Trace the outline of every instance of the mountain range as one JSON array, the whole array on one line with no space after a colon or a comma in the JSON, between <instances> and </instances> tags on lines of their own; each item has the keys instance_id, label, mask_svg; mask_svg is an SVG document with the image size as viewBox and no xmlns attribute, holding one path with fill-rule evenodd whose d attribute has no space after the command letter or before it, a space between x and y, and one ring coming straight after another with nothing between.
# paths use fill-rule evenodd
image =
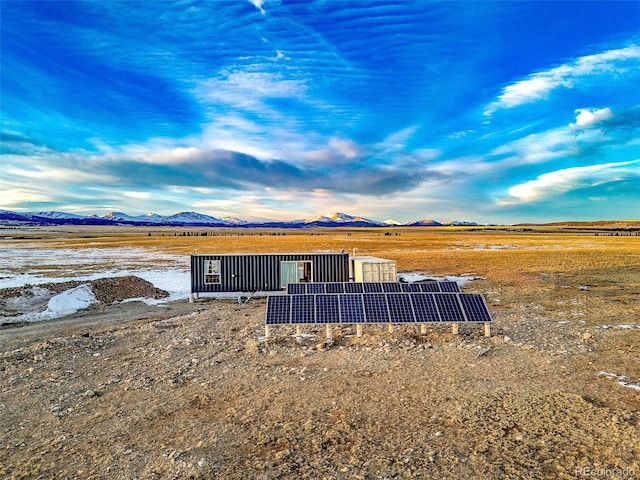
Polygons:
<instances>
[{"instance_id":1,"label":"mountain range","mask_svg":"<svg viewBox=\"0 0 640 480\"><path fill-rule=\"evenodd\" d=\"M361 227L410 226L473 226L478 224L474 222L466 222L454 221L440 222L428 219L410 221L402 223L390 219L382 222L359 216L354 216L339 212L315 216L309 218L290 221L250 221L231 216L219 218L196 212L181 212L168 216L164 216L152 213L135 216L120 212L111 212L103 216L93 215L86 216L56 211L34 212L16 212L5 210L0 210L0 224L63 225L115 225L209 227L268 227L291 228L330 227L338 226Z\"/></svg>"}]
</instances>

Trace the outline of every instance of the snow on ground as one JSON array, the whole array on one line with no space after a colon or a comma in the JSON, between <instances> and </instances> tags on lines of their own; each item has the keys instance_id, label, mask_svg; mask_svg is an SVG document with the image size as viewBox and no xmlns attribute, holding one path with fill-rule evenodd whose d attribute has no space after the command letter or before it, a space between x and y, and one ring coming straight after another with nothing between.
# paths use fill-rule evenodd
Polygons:
<instances>
[{"instance_id":1,"label":"snow on ground","mask_svg":"<svg viewBox=\"0 0 640 480\"><path fill-rule=\"evenodd\" d=\"M476 280L483 280L484 278L471 273L469 274L464 274L460 276L448 276L444 277L428 276L422 273L414 272L404 272L397 275L399 281L404 282L411 283L425 281L455 281L461 289L468 282Z\"/></svg>"},{"instance_id":2,"label":"snow on ground","mask_svg":"<svg viewBox=\"0 0 640 480\"><path fill-rule=\"evenodd\" d=\"M25 286L29 284L56 283L68 281L89 281L107 277L116 277L132 275L145 279L157 287L167 291L170 295L166 301L187 298L190 292L189 257L185 255L171 255L152 249L131 247L115 248L53 249L44 249L28 246L19 248L3 248L0 253L0 289Z\"/></svg>"},{"instance_id":3,"label":"snow on ground","mask_svg":"<svg viewBox=\"0 0 640 480\"><path fill-rule=\"evenodd\" d=\"M72 314L82 309L87 308L93 304L97 303L96 298L91 289L90 284L82 284L75 288L67 290L51 298L48 303L47 308L41 315L46 318L53 318Z\"/></svg>"},{"instance_id":4,"label":"snow on ground","mask_svg":"<svg viewBox=\"0 0 640 480\"><path fill-rule=\"evenodd\" d=\"M606 377L610 379L617 380L621 386L629 388L640 391L640 379L638 382L634 383L629 382L629 377L624 375L620 375L613 373L608 372L600 371L598 376L602 376Z\"/></svg>"},{"instance_id":5,"label":"snow on ground","mask_svg":"<svg viewBox=\"0 0 640 480\"><path fill-rule=\"evenodd\" d=\"M59 283L69 281L89 281L110 277L137 276L168 292L170 296L162 300L146 299L135 299L153 305L160 305L166 302L188 298L190 291L189 257L185 255L171 255L151 249L125 247L121 248L46 249L27 245L20 248L2 248L0 254L0 289L47 283ZM52 297L52 292L37 286L32 287L32 296L27 298L19 297L5 300L5 304L12 309L24 312L21 316L10 317L12 322L45 320L67 315L91 305L95 299L89 285L84 285Z\"/></svg>"}]
</instances>

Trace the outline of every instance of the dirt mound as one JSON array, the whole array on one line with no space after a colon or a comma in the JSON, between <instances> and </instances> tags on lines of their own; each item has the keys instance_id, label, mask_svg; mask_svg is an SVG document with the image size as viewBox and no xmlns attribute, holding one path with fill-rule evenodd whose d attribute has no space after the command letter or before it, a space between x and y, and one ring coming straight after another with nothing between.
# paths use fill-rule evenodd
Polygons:
<instances>
[{"instance_id":1,"label":"dirt mound","mask_svg":"<svg viewBox=\"0 0 640 480\"><path fill-rule=\"evenodd\" d=\"M97 300L103 303L109 304L122 301L127 299L140 297L147 298L160 299L168 297L168 292L155 287L152 283L135 276L127 276L125 277L104 278L95 280L91 282L91 288Z\"/></svg>"}]
</instances>

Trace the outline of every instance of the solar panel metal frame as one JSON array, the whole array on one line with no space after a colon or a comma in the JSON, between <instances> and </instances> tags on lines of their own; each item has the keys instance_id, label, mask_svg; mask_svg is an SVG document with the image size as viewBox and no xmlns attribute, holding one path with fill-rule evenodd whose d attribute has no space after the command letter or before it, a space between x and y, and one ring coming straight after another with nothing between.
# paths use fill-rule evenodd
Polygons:
<instances>
[{"instance_id":1,"label":"solar panel metal frame","mask_svg":"<svg viewBox=\"0 0 640 480\"><path fill-rule=\"evenodd\" d=\"M409 295L402 293L397 293L393 292L386 295L387 304L391 323L415 323L416 320L412 303Z\"/></svg>"},{"instance_id":2,"label":"solar panel metal frame","mask_svg":"<svg viewBox=\"0 0 640 480\"><path fill-rule=\"evenodd\" d=\"M420 286L420 284L416 283L401 283L401 288L403 292L408 293L420 292L421 291Z\"/></svg>"},{"instance_id":3,"label":"solar panel metal frame","mask_svg":"<svg viewBox=\"0 0 640 480\"><path fill-rule=\"evenodd\" d=\"M435 294L431 292L422 292L410 294L410 299L414 308L414 313L417 323L433 323L442 322L434 297Z\"/></svg>"},{"instance_id":4,"label":"solar panel metal frame","mask_svg":"<svg viewBox=\"0 0 640 480\"><path fill-rule=\"evenodd\" d=\"M342 282L331 282L325 284L325 289L326 293L344 293L344 283Z\"/></svg>"},{"instance_id":5,"label":"solar panel metal frame","mask_svg":"<svg viewBox=\"0 0 640 480\"><path fill-rule=\"evenodd\" d=\"M346 293L342 294L338 294L339 300L340 322L343 323L366 323L366 319L363 300L363 294L353 293Z\"/></svg>"},{"instance_id":6,"label":"solar panel metal frame","mask_svg":"<svg viewBox=\"0 0 640 480\"><path fill-rule=\"evenodd\" d=\"M265 315L265 325L277 325L290 324L291 318L291 297L283 295L281 296L271 296L267 297L267 307Z\"/></svg>"},{"instance_id":7,"label":"solar panel metal frame","mask_svg":"<svg viewBox=\"0 0 640 480\"><path fill-rule=\"evenodd\" d=\"M379 282L362 282L362 285L364 293L381 293L383 292L383 288L381 283Z\"/></svg>"},{"instance_id":8,"label":"solar panel metal frame","mask_svg":"<svg viewBox=\"0 0 640 480\"><path fill-rule=\"evenodd\" d=\"M485 300L481 294L462 293L458 295L462 308L465 313L466 321L469 322L476 322L485 323L493 321Z\"/></svg>"},{"instance_id":9,"label":"solar panel metal frame","mask_svg":"<svg viewBox=\"0 0 640 480\"><path fill-rule=\"evenodd\" d=\"M339 299L339 294L321 294L319 295L314 295L315 299L316 319L316 324L336 324L341 322L341 317Z\"/></svg>"},{"instance_id":10,"label":"solar panel metal frame","mask_svg":"<svg viewBox=\"0 0 640 480\"><path fill-rule=\"evenodd\" d=\"M440 281L438 282L437 282L441 292L446 293L456 293L460 292L460 289L458 284L454 281Z\"/></svg>"},{"instance_id":11,"label":"solar panel metal frame","mask_svg":"<svg viewBox=\"0 0 640 480\"><path fill-rule=\"evenodd\" d=\"M295 295L291 297L290 320L290 324L312 324L316 323L315 304L315 296L307 295Z\"/></svg>"},{"instance_id":12,"label":"solar panel metal frame","mask_svg":"<svg viewBox=\"0 0 640 480\"><path fill-rule=\"evenodd\" d=\"M307 283L306 286L306 293L309 294L322 294L326 293L326 287L324 283Z\"/></svg>"},{"instance_id":13,"label":"solar panel metal frame","mask_svg":"<svg viewBox=\"0 0 640 480\"><path fill-rule=\"evenodd\" d=\"M306 294L306 284L304 283L291 283L287 285L286 293L294 295L297 294Z\"/></svg>"},{"instance_id":14,"label":"solar panel metal frame","mask_svg":"<svg viewBox=\"0 0 640 480\"><path fill-rule=\"evenodd\" d=\"M440 289L438 285L438 282L434 281L431 281L427 282L421 282L419 283L421 292L430 293L440 292Z\"/></svg>"},{"instance_id":15,"label":"solar panel metal frame","mask_svg":"<svg viewBox=\"0 0 640 480\"><path fill-rule=\"evenodd\" d=\"M363 288L363 284L360 282L349 282L344 284L344 293L362 293L364 292Z\"/></svg>"},{"instance_id":16,"label":"solar panel metal frame","mask_svg":"<svg viewBox=\"0 0 640 480\"><path fill-rule=\"evenodd\" d=\"M372 293L363 295L363 300L366 323L390 323L390 316L385 293Z\"/></svg>"},{"instance_id":17,"label":"solar panel metal frame","mask_svg":"<svg viewBox=\"0 0 640 480\"><path fill-rule=\"evenodd\" d=\"M398 293L402 291L402 289L400 283L396 282L383 282L381 283L383 291L383 292L388 293Z\"/></svg>"},{"instance_id":18,"label":"solar panel metal frame","mask_svg":"<svg viewBox=\"0 0 640 480\"><path fill-rule=\"evenodd\" d=\"M338 324L425 323L488 323L493 321L484 296L477 294L454 292L377 292L373 293L338 293L279 295L268 297L265 318L265 325L304 324Z\"/></svg>"},{"instance_id":19,"label":"solar panel metal frame","mask_svg":"<svg viewBox=\"0 0 640 480\"><path fill-rule=\"evenodd\" d=\"M441 321L446 322L452 322L454 323L465 322L466 318L458 298L458 294L454 293L442 293L438 295L434 295L436 305L440 314Z\"/></svg>"}]
</instances>

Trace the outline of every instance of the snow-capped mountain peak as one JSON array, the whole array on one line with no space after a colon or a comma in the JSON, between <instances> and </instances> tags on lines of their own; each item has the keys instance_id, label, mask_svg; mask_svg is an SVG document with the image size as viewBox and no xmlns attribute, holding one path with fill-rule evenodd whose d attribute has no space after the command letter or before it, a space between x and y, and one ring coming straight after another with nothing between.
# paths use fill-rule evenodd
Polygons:
<instances>
[{"instance_id":1,"label":"snow-capped mountain peak","mask_svg":"<svg viewBox=\"0 0 640 480\"><path fill-rule=\"evenodd\" d=\"M207 215L195 212L180 212L170 216L164 217L163 222L166 223L194 224L222 224L226 223L223 220Z\"/></svg>"},{"instance_id":2,"label":"snow-capped mountain peak","mask_svg":"<svg viewBox=\"0 0 640 480\"><path fill-rule=\"evenodd\" d=\"M380 223L363 217L355 216L350 215L342 212L334 212L325 215L321 215L310 217L304 220L305 223L322 223L341 224L364 223L375 225Z\"/></svg>"}]
</instances>

